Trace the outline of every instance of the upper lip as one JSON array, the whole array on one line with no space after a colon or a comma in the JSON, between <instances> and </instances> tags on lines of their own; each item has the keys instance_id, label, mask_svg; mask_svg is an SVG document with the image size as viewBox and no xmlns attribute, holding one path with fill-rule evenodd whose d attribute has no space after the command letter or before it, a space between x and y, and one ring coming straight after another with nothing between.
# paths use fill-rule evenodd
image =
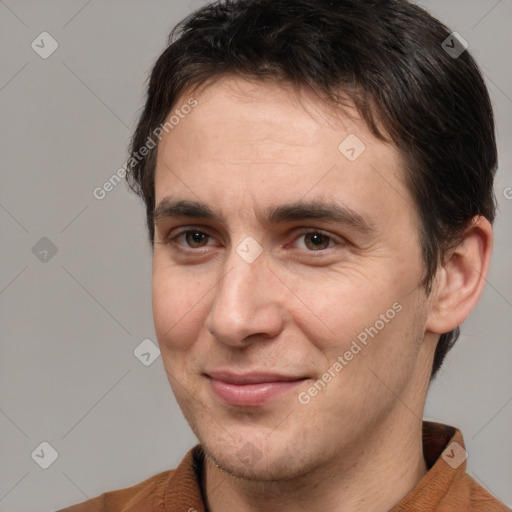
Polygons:
<instances>
[{"instance_id":1,"label":"upper lip","mask_svg":"<svg viewBox=\"0 0 512 512\"><path fill-rule=\"evenodd\" d=\"M241 374L237 374L229 371L209 371L204 373L209 377L224 382L237 385L276 382L296 381L305 379L307 377L299 376L293 376L274 373L254 372Z\"/></svg>"}]
</instances>

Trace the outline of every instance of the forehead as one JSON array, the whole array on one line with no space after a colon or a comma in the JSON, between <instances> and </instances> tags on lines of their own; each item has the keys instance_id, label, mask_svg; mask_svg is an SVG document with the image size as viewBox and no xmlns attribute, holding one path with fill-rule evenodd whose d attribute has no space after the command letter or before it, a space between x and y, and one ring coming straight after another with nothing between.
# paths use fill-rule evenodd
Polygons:
<instances>
[{"instance_id":1,"label":"forehead","mask_svg":"<svg viewBox=\"0 0 512 512\"><path fill-rule=\"evenodd\" d=\"M219 79L214 83L182 95L176 102L175 108L185 104L193 95L199 106L172 131L180 139L180 133L193 123L194 132L185 134L191 143L204 135L209 135L201 144L197 144L199 150L212 150L209 144L212 139L223 143L223 156L231 157L225 150L235 148L239 151L244 142L252 146L250 156L252 161L258 154L253 153L264 146L267 153L269 146L275 146L275 151L279 151L278 146L283 146L282 151L288 146L313 148L323 141L328 130L344 131L348 133L352 131L367 132L365 125L360 121L358 111L348 98L343 111L335 108L324 101L309 87L294 88L290 85L264 81L256 81L228 75ZM229 138L222 137L229 134Z\"/></svg>"},{"instance_id":2,"label":"forehead","mask_svg":"<svg viewBox=\"0 0 512 512\"><path fill-rule=\"evenodd\" d=\"M303 89L298 92L277 84L249 81L240 78L226 77L193 94L198 105L180 121L159 143L155 181L156 204L171 193L216 204L227 208L235 193L239 201L231 201L233 205L275 204L281 200L295 201L306 196L310 199L342 199L346 205L366 209L397 210L397 199L403 202L401 208L410 208L412 204L402 180L400 155L395 148L372 136L352 105L340 111L325 103L311 90ZM173 112L192 97L184 93L176 103Z\"/></svg>"}]
</instances>

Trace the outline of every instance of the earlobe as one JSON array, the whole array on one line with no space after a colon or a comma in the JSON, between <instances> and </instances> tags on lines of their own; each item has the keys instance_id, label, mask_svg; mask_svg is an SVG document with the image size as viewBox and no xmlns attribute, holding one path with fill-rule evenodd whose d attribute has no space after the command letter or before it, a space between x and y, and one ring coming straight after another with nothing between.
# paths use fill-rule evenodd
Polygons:
<instances>
[{"instance_id":1,"label":"earlobe","mask_svg":"<svg viewBox=\"0 0 512 512\"><path fill-rule=\"evenodd\" d=\"M472 219L459 244L448 252L438 270L431 300L431 307L426 326L427 331L439 334L449 332L461 324L469 315L476 305L485 285L491 259L493 243L493 230L489 221L481 216L477 216Z\"/></svg>"}]
</instances>

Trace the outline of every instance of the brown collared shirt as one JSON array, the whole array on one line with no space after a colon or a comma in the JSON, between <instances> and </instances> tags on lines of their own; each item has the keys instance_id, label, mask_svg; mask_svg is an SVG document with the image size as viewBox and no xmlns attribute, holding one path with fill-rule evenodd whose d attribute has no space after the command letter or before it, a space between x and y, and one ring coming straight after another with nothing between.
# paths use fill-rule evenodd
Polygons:
<instances>
[{"instance_id":1,"label":"brown collared shirt","mask_svg":"<svg viewBox=\"0 0 512 512\"><path fill-rule=\"evenodd\" d=\"M443 424L423 421L423 444L424 456L428 471L413 490L388 512L503 512L511 510L488 492L466 473L466 455L464 443L461 433L458 429ZM205 512L206 508L201 489L201 484L204 454L199 444L189 451L176 469L160 473L134 486L106 493L80 504L63 509L57 512Z\"/></svg>"}]
</instances>

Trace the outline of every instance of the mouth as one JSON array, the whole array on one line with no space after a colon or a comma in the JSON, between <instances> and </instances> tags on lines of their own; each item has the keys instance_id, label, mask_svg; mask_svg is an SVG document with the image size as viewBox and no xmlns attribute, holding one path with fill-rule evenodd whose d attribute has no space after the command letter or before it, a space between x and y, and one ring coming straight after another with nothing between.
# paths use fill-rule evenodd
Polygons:
<instances>
[{"instance_id":1,"label":"mouth","mask_svg":"<svg viewBox=\"0 0 512 512\"><path fill-rule=\"evenodd\" d=\"M209 381L211 389L216 397L225 404L236 407L259 407L273 400L296 387L307 379L306 377L294 376L289 376L280 374L260 373L236 374L224 371L217 372L209 372L205 374Z\"/></svg>"}]
</instances>

